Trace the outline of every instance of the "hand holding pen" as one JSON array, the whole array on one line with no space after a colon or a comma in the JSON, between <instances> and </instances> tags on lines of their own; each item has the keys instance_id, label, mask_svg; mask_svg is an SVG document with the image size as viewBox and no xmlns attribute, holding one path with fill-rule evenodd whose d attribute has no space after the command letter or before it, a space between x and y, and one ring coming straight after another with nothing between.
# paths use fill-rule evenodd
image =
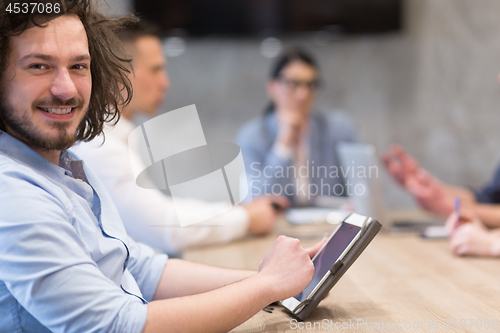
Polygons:
<instances>
[{"instance_id":1,"label":"hand holding pen","mask_svg":"<svg viewBox=\"0 0 500 333\"><path fill-rule=\"evenodd\" d=\"M493 233L489 231L479 218L474 211L460 208L460 202L456 200L455 203L455 211L451 214L446 223L446 227L450 235L450 246L454 255L470 255L493 256L500 256L500 245L497 241Z\"/></svg>"},{"instance_id":2,"label":"hand holding pen","mask_svg":"<svg viewBox=\"0 0 500 333\"><path fill-rule=\"evenodd\" d=\"M476 215L473 211L461 208L461 199L456 196L454 204L454 211L448 218L446 222L446 227L448 231L451 236L463 225L468 223L472 223L478 219Z\"/></svg>"}]
</instances>

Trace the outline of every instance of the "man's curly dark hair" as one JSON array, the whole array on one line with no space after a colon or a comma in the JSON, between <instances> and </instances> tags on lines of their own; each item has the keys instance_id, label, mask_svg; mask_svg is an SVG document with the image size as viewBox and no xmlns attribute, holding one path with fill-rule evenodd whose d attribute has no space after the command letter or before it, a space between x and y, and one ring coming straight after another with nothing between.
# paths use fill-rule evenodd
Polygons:
<instances>
[{"instance_id":1,"label":"man's curly dark hair","mask_svg":"<svg viewBox=\"0 0 500 333\"><path fill-rule=\"evenodd\" d=\"M105 121L116 123L120 117L119 108L129 103L132 97L132 87L127 75L129 71L124 64L131 61L125 57L120 41L116 35L117 31L126 25L138 20L131 15L120 18L111 19L100 13L95 3L91 0L79 0L75 6L62 15L76 15L81 21L86 31L91 59L92 90L88 109L86 114L79 126L76 133L76 141L89 141L102 133ZM3 10L0 14L0 79L3 80L3 76L8 64L10 54L9 41L11 37L21 34L27 29L34 26L44 27L49 20L56 17L41 14L31 15L12 15ZM0 129L6 131L6 125L0 114ZM5 89L0 83L0 98L5 98L4 93ZM2 4L0 0L0 9L3 9Z\"/></svg>"}]
</instances>

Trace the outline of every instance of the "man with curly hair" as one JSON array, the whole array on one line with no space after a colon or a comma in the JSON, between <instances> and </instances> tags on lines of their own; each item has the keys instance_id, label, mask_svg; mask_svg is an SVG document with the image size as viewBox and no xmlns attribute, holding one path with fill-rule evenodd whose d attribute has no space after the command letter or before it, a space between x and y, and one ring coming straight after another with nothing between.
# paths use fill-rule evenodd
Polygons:
<instances>
[{"instance_id":1,"label":"man with curly hair","mask_svg":"<svg viewBox=\"0 0 500 333\"><path fill-rule=\"evenodd\" d=\"M322 244L306 251L295 238L279 237L261 264L258 272L223 269L196 264L155 254L152 249L129 238L111 199L93 172L81 161L66 150L76 142L90 140L102 132L104 122L119 118L116 110L130 100L130 85L114 31L125 21L108 19L96 11L91 1L81 0L72 8L59 16L33 15L6 15L5 2L0 4L0 123L0 332L218 332L227 331L245 321L269 303L298 294L311 280L314 269L310 258Z\"/></svg>"}]
</instances>

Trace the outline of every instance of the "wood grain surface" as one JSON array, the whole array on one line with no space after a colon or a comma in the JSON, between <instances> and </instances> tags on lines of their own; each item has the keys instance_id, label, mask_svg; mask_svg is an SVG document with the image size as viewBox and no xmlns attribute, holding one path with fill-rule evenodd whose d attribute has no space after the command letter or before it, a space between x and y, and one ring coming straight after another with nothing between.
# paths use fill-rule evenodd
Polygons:
<instances>
[{"instance_id":1,"label":"wood grain surface","mask_svg":"<svg viewBox=\"0 0 500 333\"><path fill-rule=\"evenodd\" d=\"M381 232L373 241L306 321L302 323L296 322L279 306L275 306L273 313L261 311L249 320L232 331L235 332L400 332L500 332L500 261L496 259L474 258L470 257L462 258L451 255L448 240L423 240L415 236L393 236ZM187 260L230 268L257 269L260 262L270 248L278 233L301 234L296 228L293 232L282 229L267 237L246 239L226 245L186 251L184 256ZM326 228L309 226L309 234L302 229L304 246L310 246L320 239ZM335 226L326 226L327 232Z\"/></svg>"}]
</instances>

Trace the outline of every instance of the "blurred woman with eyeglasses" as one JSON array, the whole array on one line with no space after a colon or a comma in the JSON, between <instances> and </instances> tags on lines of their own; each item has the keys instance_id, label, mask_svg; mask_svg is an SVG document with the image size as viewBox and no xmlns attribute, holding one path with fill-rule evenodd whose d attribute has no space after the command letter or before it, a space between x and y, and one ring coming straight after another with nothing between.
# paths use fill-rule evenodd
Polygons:
<instances>
[{"instance_id":1,"label":"blurred woman with eyeglasses","mask_svg":"<svg viewBox=\"0 0 500 333\"><path fill-rule=\"evenodd\" d=\"M268 194L288 196L294 206L310 206L315 204L315 199L319 196L347 196L347 190L339 164L336 147L339 142L354 142L356 138L355 128L349 117L344 113L321 112L315 109L314 105L321 83L320 71L316 61L308 52L298 47L287 51L278 57L272 68L267 84L267 93L271 100L263 115L251 120L240 129L237 140L243 152L249 188L252 197Z\"/></svg>"}]
</instances>

